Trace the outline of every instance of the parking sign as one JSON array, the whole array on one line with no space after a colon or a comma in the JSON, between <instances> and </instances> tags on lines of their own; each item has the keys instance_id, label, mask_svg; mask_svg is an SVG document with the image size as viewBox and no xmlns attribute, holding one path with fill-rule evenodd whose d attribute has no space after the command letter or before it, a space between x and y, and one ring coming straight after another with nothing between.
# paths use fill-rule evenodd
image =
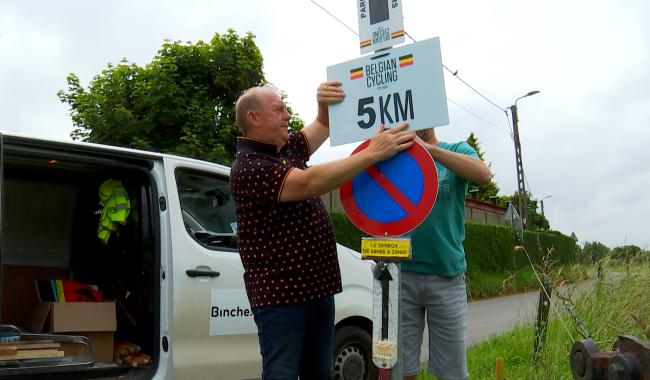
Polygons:
<instances>
[{"instance_id":1,"label":"parking sign","mask_svg":"<svg viewBox=\"0 0 650 380\"><path fill-rule=\"evenodd\" d=\"M358 0L359 34L360 50L362 55L374 51L385 48L404 42L404 31L402 9L400 0Z\"/></svg>"},{"instance_id":2,"label":"parking sign","mask_svg":"<svg viewBox=\"0 0 650 380\"><path fill-rule=\"evenodd\" d=\"M329 106L330 136L332 146L362 141L371 137L379 128L382 123L388 127L394 126L402 122L408 122L411 130L423 129L448 124L448 114L443 74L439 38L432 38L416 43L394 48L328 67L327 72L328 80L340 80L346 95L344 101Z\"/></svg>"}]
</instances>

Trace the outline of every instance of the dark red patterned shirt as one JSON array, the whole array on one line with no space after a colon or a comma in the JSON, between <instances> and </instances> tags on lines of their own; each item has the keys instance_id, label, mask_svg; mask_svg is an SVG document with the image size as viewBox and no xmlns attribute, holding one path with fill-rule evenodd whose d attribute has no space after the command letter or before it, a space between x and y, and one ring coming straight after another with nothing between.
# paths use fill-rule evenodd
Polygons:
<instances>
[{"instance_id":1,"label":"dark red patterned shirt","mask_svg":"<svg viewBox=\"0 0 650 380\"><path fill-rule=\"evenodd\" d=\"M314 300L338 293L342 290L340 273L333 230L328 214L319 196L301 201L279 202L281 191L288 174L294 168L306 169L309 156L309 146L303 133L291 133L288 141L278 154L276 145L247 138L238 138L236 159L231 169L230 184L236 206L239 253L245 270L244 279L251 307L298 303Z\"/></svg>"}]
</instances>

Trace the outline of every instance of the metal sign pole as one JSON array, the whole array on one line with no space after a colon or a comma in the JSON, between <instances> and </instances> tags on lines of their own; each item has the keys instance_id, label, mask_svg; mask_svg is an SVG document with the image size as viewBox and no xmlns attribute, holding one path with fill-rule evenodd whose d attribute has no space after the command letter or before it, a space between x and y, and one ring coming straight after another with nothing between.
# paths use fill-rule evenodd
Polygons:
<instances>
[{"instance_id":1,"label":"metal sign pole","mask_svg":"<svg viewBox=\"0 0 650 380\"><path fill-rule=\"evenodd\" d=\"M373 282L373 347L372 357L374 364L379 368L379 379L386 380L401 379L401 362L400 357L401 329L400 261L411 259L410 238L397 237L399 238L362 238L362 258L367 259L372 259L375 263L372 268Z\"/></svg>"},{"instance_id":2,"label":"metal sign pole","mask_svg":"<svg viewBox=\"0 0 650 380\"><path fill-rule=\"evenodd\" d=\"M327 79L341 81L348 100L329 106L330 125L348 126L343 129L332 128L329 141L332 146L369 139L383 123L388 127L407 121L411 130L415 130L449 124L439 40L435 38L393 49L394 45L404 42L404 30L401 0L357 0L360 54L374 53L355 60L327 67ZM362 258L376 261L372 269L373 281L373 311L372 360L379 369L379 380L402 379L402 367L400 357L401 335L401 300L400 261L411 259L411 238L400 237L417 227L427 216L435 203L438 187L437 170L429 153L419 143L384 162L376 164L341 187L340 192L342 204L346 215L354 225L374 238L362 238ZM367 140L355 150L354 154L366 148Z\"/></svg>"}]
</instances>

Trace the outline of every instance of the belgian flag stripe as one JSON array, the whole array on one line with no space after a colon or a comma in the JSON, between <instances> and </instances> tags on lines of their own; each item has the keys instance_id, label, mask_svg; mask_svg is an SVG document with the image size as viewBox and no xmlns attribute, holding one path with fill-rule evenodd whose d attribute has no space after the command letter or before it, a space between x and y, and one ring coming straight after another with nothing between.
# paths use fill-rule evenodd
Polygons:
<instances>
[{"instance_id":1,"label":"belgian flag stripe","mask_svg":"<svg viewBox=\"0 0 650 380\"><path fill-rule=\"evenodd\" d=\"M409 66L414 64L413 55L411 54L410 54L403 56L399 57L399 63L400 67L402 67Z\"/></svg>"},{"instance_id":2,"label":"belgian flag stripe","mask_svg":"<svg viewBox=\"0 0 650 380\"><path fill-rule=\"evenodd\" d=\"M363 77L363 67L360 67L350 70L350 77L352 80L357 79Z\"/></svg>"}]
</instances>

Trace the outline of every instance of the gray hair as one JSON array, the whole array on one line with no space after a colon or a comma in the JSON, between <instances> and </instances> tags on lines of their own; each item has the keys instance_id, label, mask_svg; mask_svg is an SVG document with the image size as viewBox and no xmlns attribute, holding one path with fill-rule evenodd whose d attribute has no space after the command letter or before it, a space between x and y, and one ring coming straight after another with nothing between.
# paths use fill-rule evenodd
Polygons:
<instances>
[{"instance_id":1,"label":"gray hair","mask_svg":"<svg viewBox=\"0 0 650 380\"><path fill-rule=\"evenodd\" d=\"M268 84L263 86L258 86L252 87L242 92L235 105L235 115L236 123L242 133L246 135L248 127L249 127L247 122L246 115L249 111L255 111L263 108L261 94L265 90L270 90L279 94L278 89Z\"/></svg>"}]
</instances>

